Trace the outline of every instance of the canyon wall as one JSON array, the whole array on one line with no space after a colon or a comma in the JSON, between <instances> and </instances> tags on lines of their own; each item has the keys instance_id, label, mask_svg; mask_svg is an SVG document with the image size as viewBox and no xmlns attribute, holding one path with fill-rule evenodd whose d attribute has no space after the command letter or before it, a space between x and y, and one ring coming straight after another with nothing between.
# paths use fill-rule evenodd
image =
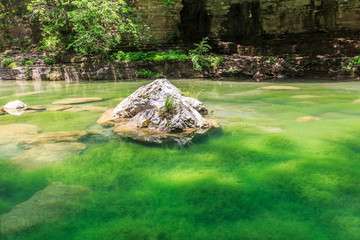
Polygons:
<instances>
[{"instance_id":1,"label":"canyon wall","mask_svg":"<svg viewBox=\"0 0 360 240\"><path fill-rule=\"evenodd\" d=\"M289 38L295 38L299 35L320 33L338 37L358 37L360 32L360 0L230 0L130 0L128 1L152 28L152 39L150 44L160 46L172 43L191 43L196 42L207 36L213 39L238 43L253 44L261 40L269 40L285 36ZM0 37L3 47L20 45L29 42L35 43L39 41L39 30L34 20L32 21L24 15L26 10L26 4L30 0L0 0L4 7L3 11L8 12L0 25Z\"/></svg>"}]
</instances>

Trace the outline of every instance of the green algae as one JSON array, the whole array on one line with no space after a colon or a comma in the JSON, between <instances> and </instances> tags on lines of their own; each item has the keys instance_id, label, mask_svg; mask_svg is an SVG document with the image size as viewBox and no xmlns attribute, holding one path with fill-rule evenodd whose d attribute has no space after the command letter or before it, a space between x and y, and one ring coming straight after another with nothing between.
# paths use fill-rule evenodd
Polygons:
<instances>
[{"instance_id":1,"label":"green algae","mask_svg":"<svg viewBox=\"0 0 360 240\"><path fill-rule=\"evenodd\" d=\"M222 133L206 139L200 139L191 146L183 148L165 146L151 147L117 138L100 143L94 142L81 154L57 163L49 167L30 172L25 172L1 160L0 191L0 214L10 211L15 205L24 201L51 182L60 181L65 184L88 186L92 191L74 214L53 222L47 222L26 231L0 236L6 239L356 239L360 238L359 224L360 178L360 127L359 123L360 105L351 102L359 97L357 83L286 83L286 85L300 87L300 90L272 91L257 89L271 83L192 81L173 81L180 88L200 92L199 99L214 112L212 117L222 123ZM96 104L100 106L113 107L119 102L113 98L124 98L145 82L122 83L99 83L64 86L52 93L45 93L41 96L32 95L25 98L30 104L50 104L55 100L70 97L101 97L105 100ZM19 116L0 116L0 124L25 123L39 125L43 131L83 130L93 127L101 113L89 112L72 113L62 112L41 112ZM297 117L312 116L321 118L316 122L296 122ZM311 99L299 99L290 97L299 94L319 96ZM268 132L258 126L278 127L281 132ZM11 97L0 100L6 103ZM300 103L305 100L316 103Z\"/></svg>"}]
</instances>

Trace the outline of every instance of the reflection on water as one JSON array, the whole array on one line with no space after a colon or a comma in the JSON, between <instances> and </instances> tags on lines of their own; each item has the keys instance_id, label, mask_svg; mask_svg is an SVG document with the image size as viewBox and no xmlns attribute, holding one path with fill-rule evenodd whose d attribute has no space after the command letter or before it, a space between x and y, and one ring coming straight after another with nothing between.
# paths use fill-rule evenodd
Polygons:
<instances>
[{"instance_id":1,"label":"reflection on water","mask_svg":"<svg viewBox=\"0 0 360 240\"><path fill-rule=\"evenodd\" d=\"M334 82L292 82L270 83L198 80L190 79L171 81L190 96L197 96L211 112L210 117L218 120L222 127L222 131L201 139L194 140L194 144L185 148L166 146L150 146L123 139L96 123L102 113L116 105L135 90L150 81L122 82L87 82L81 83L0 81L0 106L17 99L31 107L20 116L0 115L0 239L233 239L360 239L358 204L360 200L360 110L358 102L360 88L357 82L338 83ZM71 98L96 98L103 100L89 103L53 105L60 100Z\"/></svg>"}]
</instances>

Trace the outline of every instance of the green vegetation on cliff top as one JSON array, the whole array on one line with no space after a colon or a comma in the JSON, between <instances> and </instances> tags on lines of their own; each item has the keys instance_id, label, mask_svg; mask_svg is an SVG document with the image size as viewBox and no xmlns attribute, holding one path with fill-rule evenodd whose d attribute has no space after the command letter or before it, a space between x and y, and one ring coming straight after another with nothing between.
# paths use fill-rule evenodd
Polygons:
<instances>
[{"instance_id":1,"label":"green vegetation on cliff top","mask_svg":"<svg viewBox=\"0 0 360 240\"><path fill-rule=\"evenodd\" d=\"M54 51L73 51L81 55L96 54L107 55L113 50L118 48L122 45L139 45L146 37L145 33L148 29L147 25L142 23L140 19L124 0L113 1L109 0L98 1L96 0L76 0L72 1L52 0L34 0L28 6L31 19L35 18L38 19L41 26L42 35L43 39L41 41L43 50Z\"/></svg>"}]
</instances>

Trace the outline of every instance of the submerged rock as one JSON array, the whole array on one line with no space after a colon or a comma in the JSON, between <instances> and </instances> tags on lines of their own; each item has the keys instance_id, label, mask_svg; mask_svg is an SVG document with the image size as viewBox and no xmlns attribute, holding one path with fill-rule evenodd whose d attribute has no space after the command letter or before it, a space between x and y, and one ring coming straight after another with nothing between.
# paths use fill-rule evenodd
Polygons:
<instances>
[{"instance_id":1,"label":"submerged rock","mask_svg":"<svg viewBox=\"0 0 360 240\"><path fill-rule=\"evenodd\" d=\"M26 135L33 135L37 134L40 130L40 128L34 125L24 124L10 124L6 125L0 125L0 136L1 136L0 140L0 144L15 143L16 143L19 138Z\"/></svg>"},{"instance_id":2,"label":"submerged rock","mask_svg":"<svg viewBox=\"0 0 360 240\"><path fill-rule=\"evenodd\" d=\"M102 107L90 105L85 104L83 105L76 105L69 108L62 110L65 112L80 112L87 111L102 112L107 110L109 108L105 107Z\"/></svg>"},{"instance_id":3,"label":"submerged rock","mask_svg":"<svg viewBox=\"0 0 360 240\"><path fill-rule=\"evenodd\" d=\"M40 111L42 111L46 110L47 106L45 105L33 105L35 106L31 106L27 107L27 110Z\"/></svg>"},{"instance_id":4,"label":"submerged rock","mask_svg":"<svg viewBox=\"0 0 360 240\"><path fill-rule=\"evenodd\" d=\"M298 122L313 122L321 120L319 119L321 118L310 116L301 116L303 117L299 117L295 120Z\"/></svg>"},{"instance_id":5,"label":"submerged rock","mask_svg":"<svg viewBox=\"0 0 360 240\"><path fill-rule=\"evenodd\" d=\"M320 96L316 95L293 95L295 96L291 96L291 98L300 99L315 98Z\"/></svg>"},{"instance_id":6,"label":"submerged rock","mask_svg":"<svg viewBox=\"0 0 360 240\"><path fill-rule=\"evenodd\" d=\"M265 87L261 87L258 89L267 90L297 90L301 89L299 87L287 86L263 86Z\"/></svg>"},{"instance_id":7,"label":"submerged rock","mask_svg":"<svg viewBox=\"0 0 360 240\"><path fill-rule=\"evenodd\" d=\"M108 127L114 126L116 123L116 117L115 117L112 115L113 111L113 109L108 109L108 110L104 112L102 116L97 120L97 123L102 125Z\"/></svg>"},{"instance_id":8,"label":"submerged rock","mask_svg":"<svg viewBox=\"0 0 360 240\"><path fill-rule=\"evenodd\" d=\"M56 101L51 104L58 105L67 105L78 104L92 102L98 101L102 101L102 98L96 97L91 97L87 98L69 98Z\"/></svg>"},{"instance_id":9,"label":"submerged rock","mask_svg":"<svg viewBox=\"0 0 360 240\"><path fill-rule=\"evenodd\" d=\"M89 130L91 131L80 131L58 132L49 132L40 134L23 136L18 139L18 144L27 147L35 146L41 144L57 143L62 142L75 142L85 138L91 137L89 136L93 135L100 134L99 132L94 130Z\"/></svg>"},{"instance_id":10,"label":"submerged rock","mask_svg":"<svg viewBox=\"0 0 360 240\"><path fill-rule=\"evenodd\" d=\"M203 134L213 127L218 127L218 124L214 121L204 118L207 110L201 102L194 98L183 96L180 90L173 85L166 79L158 79L147 85L141 87L123 101L112 111L112 116L107 111L97 122L107 126L116 125L113 131L124 137L129 137L138 140L149 142L161 143L165 141L172 140L182 145L186 144L193 138L195 134Z\"/></svg>"},{"instance_id":11,"label":"submerged rock","mask_svg":"<svg viewBox=\"0 0 360 240\"><path fill-rule=\"evenodd\" d=\"M257 126L256 128L262 131L270 133L278 133L283 131L283 129L278 127L261 126L260 126Z\"/></svg>"},{"instance_id":12,"label":"submerged rock","mask_svg":"<svg viewBox=\"0 0 360 240\"><path fill-rule=\"evenodd\" d=\"M88 194L89 190L88 188L82 186L70 185L66 185L60 182L54 182L42 190L36 193L28 200L15 206L11 211L0 216L1 233L6 234L25 230L29 228L46 222L53 221L71 214L77 209L77 205L84 196Z\"/></svg>"},{"instance_id":13,"label":"submerged rock","mask_svg":"<svg viewBox=\"0 0 360 240\"><path fill-rule=\"evenodd\" d=\"M51 106L47 107L47 109L45 110L50 111L61 111L71 108L71 105L59 105L57 106Z\"/></svg>"},{"instance_id":14,"label":"submerged rock","mask_svg":"<svg viewBox=\"0 0 360 240\"><path fill-rule=\"evenodd\" d=\"M59 143L40 144L28 150L22 152L18 155L10 160L10 162L21 167L22 168L27 170L31 170L47 166L55 162L57 162L78 154L86 148L85 144L74 142L63 142Z\"/></svg>"},{"instance_id":15,"label":"submerged rock","mask_svg":"<svg viewBox=\"0 0 360 240\"><path fill-rule=\"evenodd\" d=\"M23 148L18 145L17 142L20 138L26 135L30 135L37 134L40 130L37 126L33 125L25 124L10 124L6 125L0 125L0 159L2 159L6 160L16 156L17 155L22 151L23 151Z\"/></svg>"}]
</instances>

